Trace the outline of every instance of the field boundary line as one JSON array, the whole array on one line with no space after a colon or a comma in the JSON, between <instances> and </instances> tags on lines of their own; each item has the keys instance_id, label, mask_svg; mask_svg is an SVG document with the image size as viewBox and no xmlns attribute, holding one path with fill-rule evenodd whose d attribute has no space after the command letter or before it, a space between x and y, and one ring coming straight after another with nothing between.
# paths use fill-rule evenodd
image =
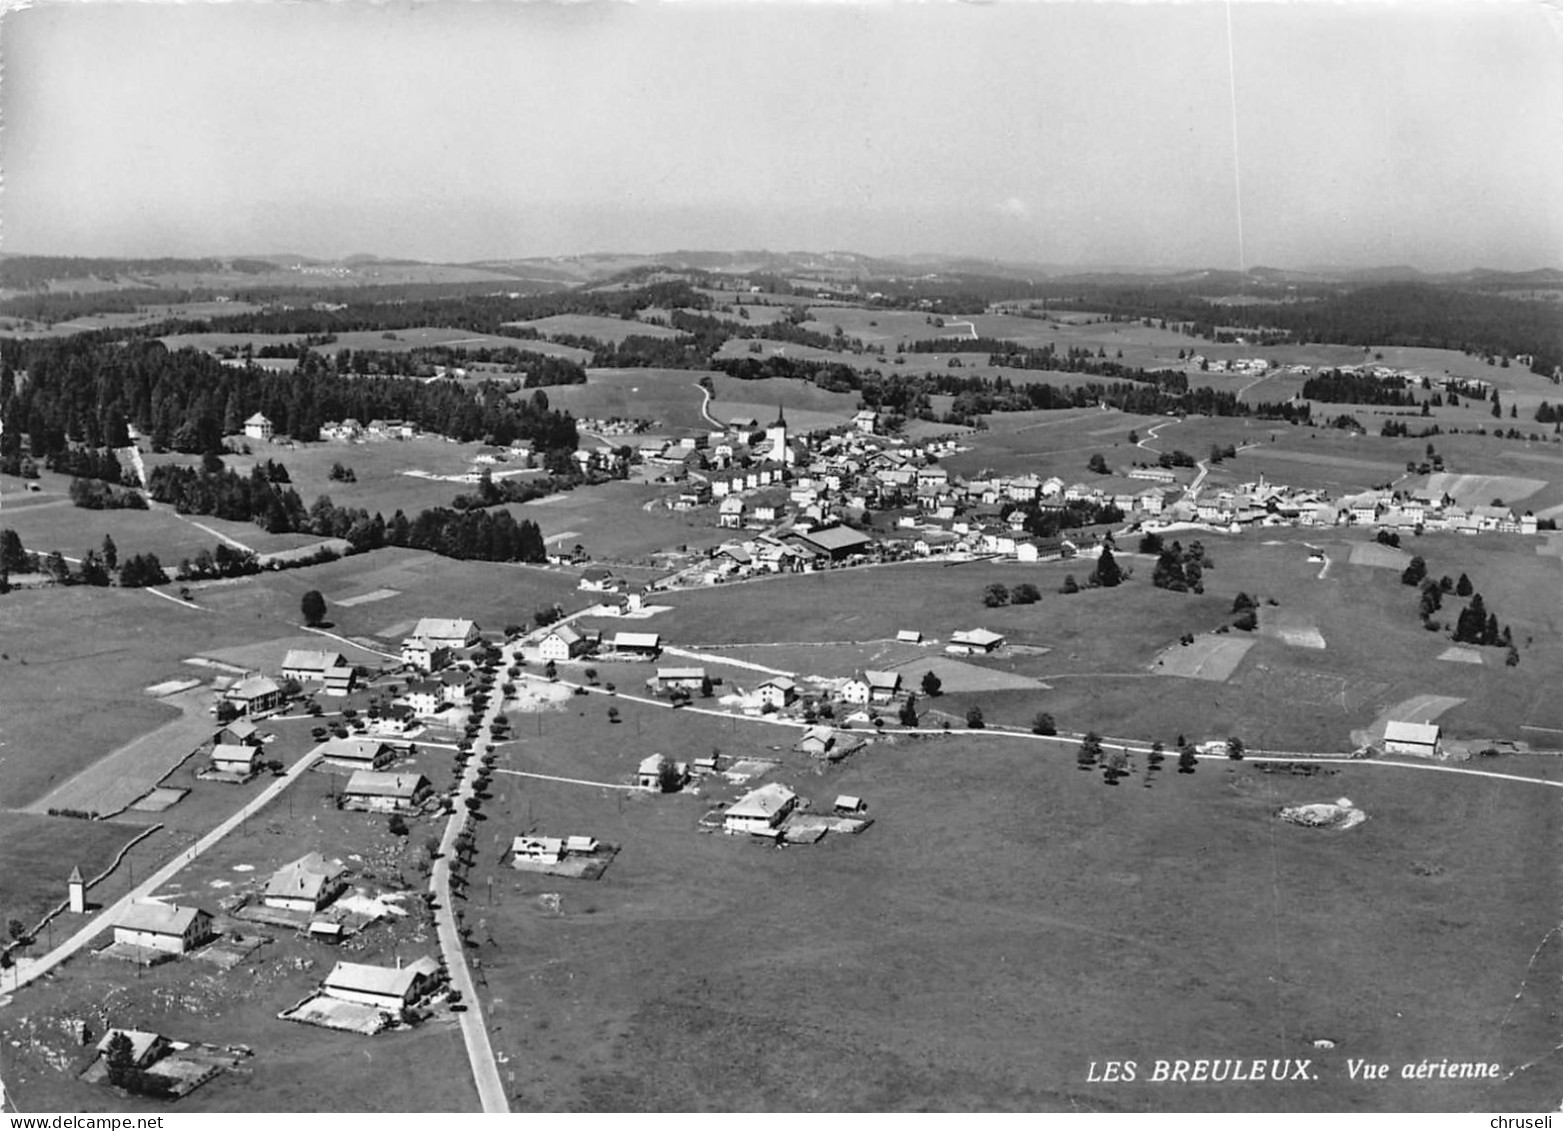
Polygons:
<instances>
[{"instance_id":1,"label":"field boundary line","mask_svg":"<svg viewBox=\"0 0 1563 1131\"><path fill-rule=\"evenodd\" d=\"M611 783L585 780L495 767L494 772L518 777L605 788L625 790L635 792L644 792L641 787L618 783Z\"/></svg>"},{"instance_id":2,"label":"field boundary line","mask_svg":"<svg viewBox=\"0 0 1563 1131\"><path fill-rule=\"evenodd\" d=\"M199 611L208 612L212 611L196 604L163 592L153 586L143 586L142 590L182 606Z\"/></svg>"},{"instance_id":3,"label":"field boundary line","mask_svg":"<svg viewBox=\"0 0 1563 1131\"><path fill-rule=\"evenodd\" d=\"M401 656L367 646L335 633L323 629L307 626L299 626L302 630L324 636L338 641L351 647L383 657L401 662Z\"/></svg>"}]
</instances>

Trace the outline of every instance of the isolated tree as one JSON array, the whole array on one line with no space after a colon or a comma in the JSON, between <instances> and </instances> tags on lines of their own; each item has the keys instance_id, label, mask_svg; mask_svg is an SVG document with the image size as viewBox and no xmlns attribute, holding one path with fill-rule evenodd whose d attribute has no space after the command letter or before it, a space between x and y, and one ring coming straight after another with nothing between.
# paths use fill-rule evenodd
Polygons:
<instances>
[{"instance_id":1,"label":"isolated tree","mask_svg":"<svg viewBox=\"0 0 1563 1131\"><path fill-rule=\"evenodd\" d=\"M1455 591L1456 595L1463 598L1468 597L1473 593L1473 586L1466 574L1462 572L1455 587Z\"/></svg>"},{"instance_id":2,"label":"isolated tree","mask_svg":"<svg viewBox=\"0 0 1563 1131\"><path fill-rule=\"evenodd\" d=\"M985 723L983 713L979 707L975 705L968 709L966 716L967 725L971 729L984 729Z\"/></svg>"},{"instance_id":3,"label":"isolated tree","mask_svg":"<svg viewBox=\"0 0 1563 1131\"><path fill-rule=\"evenodd\" d=\"M1181 745L1178 762L1178 773L1183 774L1193 774L1197 768L1197 758L1194 748L1187 743Z\"/></svg>"},{"instance_id":4,"label":"isolated tree","mask_svg":"<svg viewBox=\"0 0 1563 1131\"><path fill-rule=\"evenodd\" d=\"M1110 549L1104 546L1091 577L1093 584L1103 587L1114 587L1120 584L1123 575Z\"/></svg>"},{"instance_id":5,"label":"isolated tree","mask_svg":"<svg viewBox=\"0 0 1563 1131\"><path fill-rule=\"evenodd\" d=\"M702 675L700 690L701 697L706 698L711 698L714 693L714 685L709 675Z\"/></svg>"},{"instance_id":6,"label":"isolated tree","mask_svg":"<svg viewBox=\"0 0 1563 1131\"><path fill-rule=\"evenodd\" d=\"M1010 600L1010 593L1006 586L1001 583L994 583L987 586L984 592L984 604L988 607L998 607L1008 604Z\"/></svg>"},{"instance_id":7,"label":"isolated tree","mask_svg":"<svg viewBox=\"0 0 1563 1131\"><path fill-rule=\"evenodd\" d=\"M1160 555L1165 548L1164 539L1159 533L1151 532L1144 535L1141 539L1138 547L1140 553L1150 555Z\"/></svg>"},{"instance_id":8,"label":"isolated tree","mask_svg":"<svg viewBox=\"0 0 1563 1131\"><path fill-rule=\"evenodd\" d=\"M104 564L109 571L115 571L118 566L118 556L117 547L111 536L105 534L102 544L101 553Z\"/></svg>"},{"instance_id":9,"label":"isolated tree","mask_svg":"<svg viewBox=\"0 0 1563 1131\"><path fill-rule=\"evenodd\" d=\"M918 723L918 716L916 712L916 695L909 695L899 710L898 716L901 724L908 727L916 727Z\"/></svg>"},{"instance_id":10,"label":"isolated tree","mask_svg":"<svg viewBox=\"0 0 1563 1131\"><path fill-rule=\"evenodd\" d=\"M545 677L550 680L557 680L557 669L555 661L550 659L545 666L544 671Z\"/></svg>"},{"instance_id":11,"label":"isolated tree","mask_svg":"<svg viewBox=\"0 0 1563 1131\"><path fill-rule=\"evenodd\" d=\"M589 683L596 685L598 678L598 671L594 668L587 668L584 673L585 677Z\"/></svg>"},{"instance_id":12,"label":"isolated tree","mask_svg":"<svg viewBox=\"0 0 1563 1131\"><path fill-rule=\"evenodd\" d=\"M137 1072L134 1060L133 1046L129 1037L122 1031L117 1033L109 1040L105 1058L108 1078L111 1085L129 1089L133 1086Z\"/></svg>"},{"instance_id":13,"label":"isolated tree","mask_svg":"<svg viewBox=\"0 0 1563 1131\"><path fill-rule=\"evenodd\" d=\"M401 814L397 813L390 814L388 822L388 831L395 836L405 836L409 834L409 829L405 820Z\"/></svg>"},{"instance_id":14,"label":"isolated tree","mask_svg":"<svg viewBox=\"0 0 1563 1131\"><path fill-rule=\"evenodd\" d=\"M1064 579L1061 591L1065 594L1073 594L1079 592L1079 586L1073 574L1067 574Z\"/></svg>"},{"instance_id":15,"label":"isolated tree","mask_svg":"<svg viewBox=\"0 0 1563 1131\"><path fill-rule=\"evenodd\" d=\"M1057 731L1053 716L1046 712L1038 712L1032 720L1031 731L1034 735L1049 736L1056 735Z\"/></svg>"},{"instance_id":16,"label":"isolated tree","mask_svg":"<svg viewBox=\"0 0 1563 1131\"><path fill-rule=\"evenodd\" d=\"M1084 736L1077 750L1077 766L1082 769L1089 769L1095 765L1102 756L1101 736L1092 730Z\"/></svg>"},{"instance_id":17,"label":"isolated tree","mask_svg":"<svg viewBox=\"0 0 1563 1131\"><path fill-rule=\"evenodd\" d=\"M942 681L931 668L923 677L921 683L921 689L925 696L932 698L941 695Z\"/></svg>"},{"instance_id":18,"label":"isolated tree","mask_svg":"<svg viewBox=\"0 0 1563 1131\"><path fill-rule=\"evenodd\" d=\"M618 707L610 706L607 710L607 718L611 724L617 724L620 720L620 713Z\"/></svg>"},{"instance_id":19,"label":"isolated tree","mask_svg":"<svg viewBox=\"0 0 1563 1131\"><path fill-rule=\"evenodd\" d=\"M1091 456L1087 464L1088 470L1096 474L1104 475L1110 474L1110 470L1102 454L1096 453Z\"/></svg>"},{"instance_id":20,"label":"isolated tree","mask_svg":"<svg viewBox=\"0 0 1563 1131\"><path fill-rule=\"evenodd\" d=\"M25 936L26 932L25 924L19 919L11 918L7 923L7 934L12 941L19 941Z\"/></svg>"},{"instance_id":21,"label":"isolated tree","mask_svg":"<svg viewBox=\"0 0 1563 1131\"><path fill-rule=\"evenodd\" d=\"M1232 613L1240 613L1247 609L1252 609L1256 606L1254 600L1245 592L1240 591L1234 599L1232 607Z\"/></svg>"},{"instance_id":22,"label":"isolated tree","mask_svg":"<svg viewBox=\"0 0 1563 1131\"><path fill-rule=\"evenodd\" d=\"M327 607L324 597L318 590L310 590L302 595L300 608L306 624L310 626L317 626L322 623L326 615Z\"/></svg>"},{"instance_id":23,"label":"isolated tree","mask_svg":"<svg viewBox=\"0 0 1563 1131\"><path fill-rule=\"evenodd\" d=\"M1165 757L1164 748L1161 742L1157 741L1152 743L1147 760L1148 770L1155 770L1159 769L1163 762Z\"/></svg>"},{"instance_id":24,"label":"isolated tree","mask_svg":"<svg viewBox=\"0 0 1563 1131\"><path fill-rule=\"evenodd\" d=\"M1402 573L1401 578L1402 583L1409 586L1419 586L1427 575L1427 569L1425 561L1421 556L1414 556Z\"/></svg>"},{"instance_id":25,"label":"isolated tree","mask_svg":"<svg viewBox=\"0 0 1563 1131\"><path fill-rule=\"evenodd\" d=\"M1102 760L1105 783L1111 785L1117 785L1120 778L1128 772L1128 757L1126 752L1121 748L1105 751Z\"/></svg>"},{"instance_id":26,"label":"isolated tree","mask_svg":"<svg viewBox=\"0 0 1563 1131\"><path fill-rule=\"evenodd\" d=\"M1226 748L1228 757L1233 760L1242 760L1244 755L1245 747L1241 739L1236 736L1231 736L1227 739Z\"/></svg>"}]
</instances>

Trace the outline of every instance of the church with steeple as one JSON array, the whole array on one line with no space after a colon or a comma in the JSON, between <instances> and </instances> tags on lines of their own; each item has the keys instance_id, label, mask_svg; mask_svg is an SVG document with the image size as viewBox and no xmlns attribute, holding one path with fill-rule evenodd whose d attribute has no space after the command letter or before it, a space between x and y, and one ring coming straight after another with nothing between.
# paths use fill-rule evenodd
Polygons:
<instances>
[{"instance_id":1,"label":"church with steeple","mask_svg":"<svg viewBox=\"0 0 1563 1131\"><path fill-rule=\"evenodd\" d=\"M775 422L768 427L765 434L768 445L767 458L777 462L787 464L795 462L796 457L787 440L787 426L781 405L778 403L778 414Z\"/></svg>"}]
</instances>

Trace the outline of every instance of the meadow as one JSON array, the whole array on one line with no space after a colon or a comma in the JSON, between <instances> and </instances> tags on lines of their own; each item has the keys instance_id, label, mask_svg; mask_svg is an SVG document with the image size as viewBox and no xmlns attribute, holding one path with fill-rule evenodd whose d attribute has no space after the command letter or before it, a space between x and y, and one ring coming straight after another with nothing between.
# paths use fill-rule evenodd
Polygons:
<instances>
[{"instance_id":1,"label":"meadow","mask_svg":"<svg viewBox=\"0 0 1563 1131\"><path fill-rule=\"evenodd\" d=\"M495 1049L516 1069L516 1110L1468 1110L1539 1104L1557 1088L1551 1060L1507 1083L1349 1083L1345 1058L1497 1060L1513 1068L1551 1049L1550 992L1526 970L1557 894L1557 876L1522 845L1556 821L1554 798L1539 786L1358 766L1304 779L1210 761L1189 777L1166 769L1144 790L1139 771L1116 790L1075 769L1070 749L1008 738L879 740L838 766L821 770L780 749L778 779L824 808L838 792L867 798L872 828L785 852L695 829L701 813L739 792L724 783L695 797L646 795L532 779L506 779L480 830L471 907L489 936L478 946ZM1091 1083L1091 1061L1203 1056L1262 1057L1309 1058L1318 1078L1305 1084L1162 1088ZM506 746L499 766L603 780L601 744L644 714L676 715L626 702L617 728L596 718L597 697L579 718L548 716L544 735ZM599 882L567 881L513 872L502 858L510 829L596 836L623 848ZM1297 828L1274 818L1277 807L1347 795L1370 817L1346 834ZM663 745L644 736L613 763ZM694 735L677 752L705 751Z\"/></svg>"},{"instance_id":2,"label":"meadow","mask_svg":"<svg viewBox=\"0 0 1563 1131\"><path fill-rule=\"evenodd\" d=\"M704 394L698 383L703 376L721 377L716 371L644 368L616 369L593 368L588 370L587 384L551 387L544 390L552 407L570 412L578 418L651 420L656 422L658 431L677 435L707 433L714 427L700 412ZM517 395L531 397L531 390Z\"/></svg>"}]
</instances>

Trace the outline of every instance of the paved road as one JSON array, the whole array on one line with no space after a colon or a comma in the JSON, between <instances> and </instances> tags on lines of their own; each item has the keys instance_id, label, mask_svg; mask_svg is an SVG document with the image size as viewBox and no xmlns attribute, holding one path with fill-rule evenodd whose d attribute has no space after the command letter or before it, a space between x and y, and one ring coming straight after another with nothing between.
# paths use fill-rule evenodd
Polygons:
<instances>
[{"instance_id":1,"label":"paved road","mask_svg":"<svg viewBox=\"0 0 1563 1131\"><path fill-rule=\"evenodd\" d=\"M458 990L467 1008L458 1017L474 1080L484 1113L509 1112L508 1099L500 1077L465 951L456 924L450 886L450 861L455 853L455 842L469 819L465 801L476 794L476 780L482 765L480 757L472 757L468 762L457 791L454 809L440 842L440 853L431 870L429 890L436 900L436 926L441 949L454 988ZM481 720L484 735L501 710L505 696L493 693ZM516 662L521 650L521 639L504 646L499 668L503 669ZM537 635L548 630L540 629L531 635Z\"/></svg>"},{"instance_id":2,"label":"paved road","mask_svg":"<svg viewBox=\"0 0 1563 1131\"><path fill-rule=\"evenodd\" d=\"M318 760L317 755L306 755L283 776L275 780L251 801L147 878L115 903L101 911L61 944L36 960L14 969L10 989L20 988L49 972L85 947L124 912L132 902L146 897L219 842L250 816L257 812L292 784ZM4 976L0 974L0 987L4 987Z\"/></svg>"}]
</instances>

